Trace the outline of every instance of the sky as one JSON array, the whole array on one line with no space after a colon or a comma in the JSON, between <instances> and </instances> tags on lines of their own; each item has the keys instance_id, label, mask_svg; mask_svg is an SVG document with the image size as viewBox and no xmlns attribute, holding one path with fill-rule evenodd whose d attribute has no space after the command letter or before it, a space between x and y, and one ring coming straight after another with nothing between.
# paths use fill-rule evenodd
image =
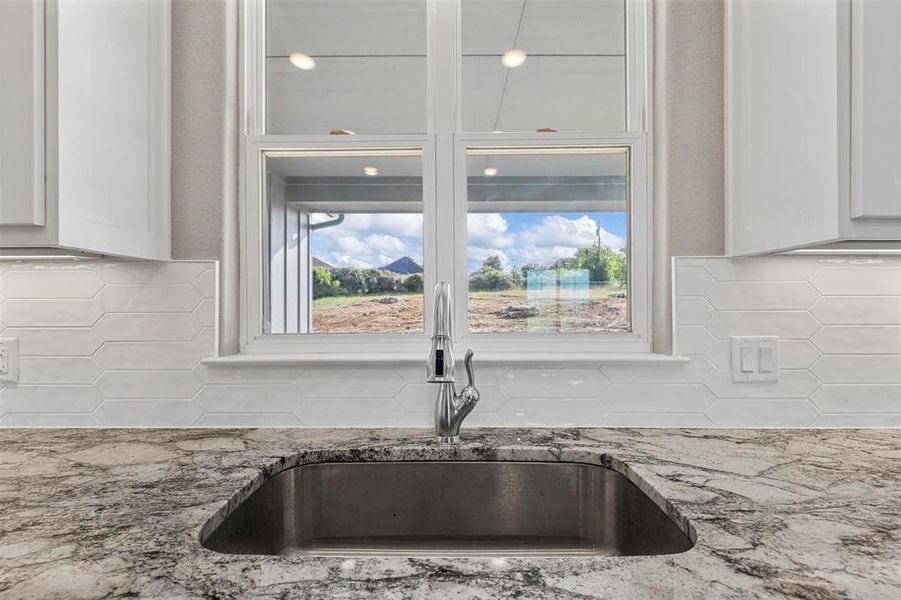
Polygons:
<instances>
[{"instance_id":1,"label":"sky","mask_svg":"<svg viewBox=\"0 0 901 600\"><path fill-rule=\"evenodd\" d=\"M488 255L497 254L506 268L531 263L548 264L559 258L572 257L578 247L592 245L596 238L596 226L600 225L602 242L613 249L621 249L625 244L627 226L626 213L480 213L468 215L468 271L475 271ZM348 214L341 225L316 231L312 235L312 251L314 256L335 267L379 268L407 255L422 265L422 218L420 214ZM329 219L324 216L314 216L314 222Z\"/></svg>"}]
</instances>

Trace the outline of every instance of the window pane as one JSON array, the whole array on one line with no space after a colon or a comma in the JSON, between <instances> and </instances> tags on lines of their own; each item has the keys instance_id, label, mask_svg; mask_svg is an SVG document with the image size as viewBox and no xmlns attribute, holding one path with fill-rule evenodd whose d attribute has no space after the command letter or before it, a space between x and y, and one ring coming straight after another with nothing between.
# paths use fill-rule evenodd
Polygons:
<instances>
[{"instance_id":1,"label":"window pane","mask_svg":"<svg viewBox=\"0 0 901 600\"><path fill-rule=\"evenodd\" d=\"M326 134L333 130L346 130L358 133L421 133L426 131L426 0L268 0L266 4L266 131L271 134Z\"/></svg>"},{"instance_id":2,"label":"window pane","mask_svg":"<svg viewBox=\"0 0 901 600\"><path fill-rule=\"evenodd\" d=\"M566 131L620 131L625 129L626 107L625 0L462 0L462 69L463 131L532 132L544 128ZM505 55L510 50L522 51Z\"/></svg>"},{"instance_id":3,"label":"window pane","mask_svg":"<svg viewBox=\"0 0 901 600\"><path fill-rule=\"evenodd\" d=\"M402 333L423 332L422 156L419 149L271 152L266 157L267 179L265 189L269 217L268 240L269 253L264 266L267 277L266 333Z\"/></svg>"},{"instance_id":4,"label":"window pane","mask_svg":"<svg viewBox=\"0 0 901 600\"><path fill-rule=\"evenodd\" d=\"M620 147L528 148L468 148L467 153L467 265L469 281L468 329L475 333L520 332L550 333L561 332L622 332L630 330L628 298L628 257L629 149Z\"/></svg>"}]
</instances>

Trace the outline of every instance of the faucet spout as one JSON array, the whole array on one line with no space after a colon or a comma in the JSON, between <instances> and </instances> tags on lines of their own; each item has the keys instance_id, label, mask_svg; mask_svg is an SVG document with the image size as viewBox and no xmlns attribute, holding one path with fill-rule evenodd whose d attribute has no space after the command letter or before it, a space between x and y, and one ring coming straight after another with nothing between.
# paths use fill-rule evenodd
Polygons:
<instances>
[{"instance_id":1,"label":"faucet spout","mask_svg":"<svg viewBox=\"0 0 901 600\"><path fill-rule=\"evenodd\" d=\"M427 382L441 384L436 400L435 417L435 429L438 440L445 443L454 443L459 441L459 431L463 420L472 410L480 397L479 393L474 384L474 374L472 365L473 351L468 349L464 362L468 383L458 395L456 391L454 369L451 290L449 283L441 282L435 287L434 314L434 327L431 339L431 349L427 362Z\"/></svg>"}]
</instances>

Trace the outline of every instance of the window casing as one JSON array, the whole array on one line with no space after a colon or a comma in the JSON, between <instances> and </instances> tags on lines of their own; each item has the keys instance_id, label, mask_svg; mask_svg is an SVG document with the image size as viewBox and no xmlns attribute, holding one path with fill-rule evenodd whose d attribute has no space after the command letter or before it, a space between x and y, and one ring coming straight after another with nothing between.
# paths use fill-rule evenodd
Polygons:
<instances>
[{"instance_id":1,"label":"window casing","mask_svg":"<svg viewBox=\"0 0 901 600\"><path fill-rule=\"evenodd\" d=\"M241 158L241 353L294 355L300 359L371 362L420 359L431 328L432 291L437 281L451 281L453 291L456 342L475 349L478 358L513 360L579 360L613 354L650 352L651 230L649 161L647 35L649 10L645 0L625 0L625 131L529 133L463 132L462 63L460 56L461 1L426 0L428 53L425 133L336 135L266 133L265 0L246 0L242 5L242 108L244 131ZM467 210L467 149L487 150L518 147L540 149L584 147L627 149L628 158L628 264L629 330L617 332L519 333L470 333L468 329ZM264 265L267 219L264 203L265 156L292 151L411 148L422 152L424 296L424 332L400 334L270 334L266 332L266 275Z\"/></svg>"}]
</instances>

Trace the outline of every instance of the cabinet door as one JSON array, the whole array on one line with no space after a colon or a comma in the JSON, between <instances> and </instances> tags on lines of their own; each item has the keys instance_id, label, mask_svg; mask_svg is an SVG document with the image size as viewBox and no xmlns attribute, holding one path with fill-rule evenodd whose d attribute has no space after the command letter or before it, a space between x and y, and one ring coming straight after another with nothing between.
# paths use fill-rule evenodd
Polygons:
<instances>
[{"instance_id":1,"label":"cabinet door","mask_svg":"<svg viewBox=\"0 0 901 600\"><path fill-rule=\"evenodd\" d=\"M852 126L851 178L852 183L851 218L901 218L901 0L853 0L852 5Z\"/></svg>"},{"instance_id":2,"label":"cabinet door","mask_svg":"<svg viewBox=\"0 0 901 600\"><path fill-rule=\"evenodd\" d=\"M0 1L0 225L45 225L44 166L44 5L42 0L19 0L15 1Z\"/></svg>"},{"instance_id":3,"label":"cabinet door","mask_svg":"<svg viewBox=\"0 0 901 600\"><path fill-rule=\"evenodd\" d=\"M56 67L58 82L59 245L104 254L164 260L169 258L169 125L169 2L162 0L60 0L58 6L58 47Z\"/></svg>"},{"instance_id":4,"label":"cabinet door","mask_svg":"<svg viewBox=\"0 0 901 600\"><path fill-rule=\"evenodd\" d=\"M795 248L838 238L838 208L841 198L839 147L842 143L839 70L841 3L837 1L783 0L776 2L753 0L733 0L726 3L726 175L727 253L734 256Z\"/></svg>"}]
</instances>

